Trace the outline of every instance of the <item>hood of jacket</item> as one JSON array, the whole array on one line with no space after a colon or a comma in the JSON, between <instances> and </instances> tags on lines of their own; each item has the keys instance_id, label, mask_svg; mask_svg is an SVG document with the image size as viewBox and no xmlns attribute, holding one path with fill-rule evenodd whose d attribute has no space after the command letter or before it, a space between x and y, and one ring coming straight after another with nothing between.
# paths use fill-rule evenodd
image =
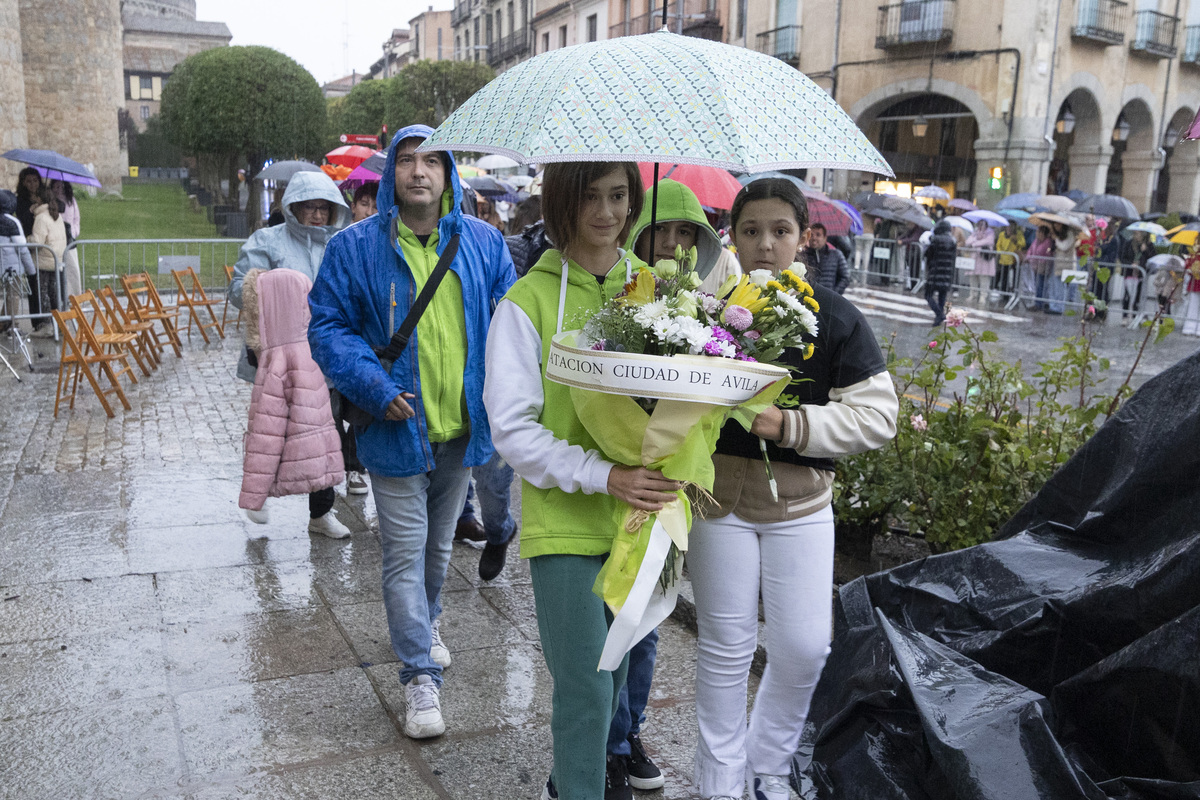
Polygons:
<instances>
[{"instance_id":1,"label":"hood of jacket","mask_svg":"<svg viewBox=\"0 0 1200 800\"><path fill-rule=\"evenodd\" d=\"M246 336L247 345L258 352L288 344L303 343L307 349L307 331L311 315L308 299L312 284L304 274L290 269L252 270L244 278L243 295L247 315Z\"/></svg>"},{"instance_id":2,"label":"hood of jacket","mask_svg":"<svg viewBox=\"0 0 1200 800\"><path fill-rule=\"evenodd\" d=\"M281 204L286 226L291 235L303 241L325 243L336 232L346 226L351 216L350 210L336 184L324 172L298 172L290 180L284 193ZM331 203L332 207L329 224L322 226L306 226L301 224L291 209L292 204L305 202L311 200L325 200Z\"/></svg>"},{"instance_id":3,"label":"hood of jacket","mask_svg":"<svg viewBox=\"0 0 1200 800\"><path fill-rule=\"evenodd\" d=\"M952 224L944 220L937 222L933 230L933 235L939 235L943 234L948 235L951 233Z\"/></svg>"},{"instance_id":4,"label":"hood of jacket","mask_svg":"<svg viewBox=\"0 0 1200 800\"><path fill-rule=\"evenodd\" d=\"M376 199L377 207L377 223L383 226L390 240L394 241L396 226L400 210L395 198L395 174L396 152L400 143L409 138L428 139L435 130L427 125L416 124L402 128L396 132L390 144ZM451 220L450 232L459 231L462 215L461 206L463 195L461 183L453 155L450 151L441 151L446 169L446 187L441 201L444 209L449 198L449 211L442 216ZM439 232L439 239L448 240L450 236Z\"/></svg>"},{"instance_id":5,"label":"hood of jacket","mask_svg":"<svg viewBox=\"0 0 1200 800\"><path fill-rule=\"evenodd\" d=\"M714 268L721 253L722 246L718 236L709 223L694 192L681 183L668 179L663 179L658 182L657 222L686 220L697 225L697 274L703 279ZM635 246L639 237L650 226L653 196L653 186L646 191L641 213L631 230L630 235L625 247L632 254L636 252Z\"/></svg>"},{"instance_id":6,"label":"hood of jacket","mask_svg":"<svg viewBox=\"0 0 1200 800\"><path fill-rule=\"evenodd\" d=\"M0 214L15 214L18 203L17 197L15 193L6 189L0 189Z\"/></svg>"}]
</instances>

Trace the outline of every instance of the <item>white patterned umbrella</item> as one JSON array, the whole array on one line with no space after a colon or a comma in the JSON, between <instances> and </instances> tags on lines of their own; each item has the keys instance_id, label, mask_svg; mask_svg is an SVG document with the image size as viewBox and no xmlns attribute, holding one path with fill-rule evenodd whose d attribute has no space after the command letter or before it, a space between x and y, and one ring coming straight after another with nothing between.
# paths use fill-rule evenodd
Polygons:
<instances>
[{"instance_id":1,"label":"white patterned umbrella","mask_svg":"<svg viewBox=\"0 0 1200 800\"><path fill-rule=\"evenodd\" d=\"M451 114L420 149L472 151L506 155L523 163L579 161L632 161L697 164L740 172L806 168L854 169L892 176L891 168L856 125L827 92L781 60L739 47L662 31L583 44L547 52L504 72Z\"/></svg>"}]
</instances>

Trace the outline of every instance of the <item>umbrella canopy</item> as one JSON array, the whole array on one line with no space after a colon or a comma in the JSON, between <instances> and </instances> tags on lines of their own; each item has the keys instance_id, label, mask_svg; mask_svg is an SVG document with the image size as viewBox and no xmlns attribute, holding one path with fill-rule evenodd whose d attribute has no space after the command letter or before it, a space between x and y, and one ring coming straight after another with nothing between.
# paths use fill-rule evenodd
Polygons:
<instances>
[{"instance_id":1,"label":"umbrella canopy","mask_svg":"<svg viewBox=\"0 0 1200 800\"><path fill-rule=\"evenodd\" d=\"M1065 225L1074 229L1083 231L1085 227L1081 220L1077 219L1072 216L1049 212L1040 212L1029 216L1029 222L1033 224L1048 224L1053 223Z\"/></svg>"},{"instance_id":2,"label":"umbrella canopy","mask_svg":"<svg viewBox=\"0 0 1200 800\"><path fill-rule=\"evenodd\" d=\"M830 200L833 204L845 211L852 221L849 235L862 235L864 228L861 213L847 202L840 200Z\"/></svg>"},{"instance_id":3,"label":"umbrella canopy","mask_svg":"<svg viewBox=\"0 0 1200 800\"><path fill-rule=\"evenodd\" d=\"M931 231L935 224L933 220L925 214L909 211L894 211L881 207L873 209L863 209L862 213L876 218L894 221L917 226Z\"/></svg>"},{"instance_id":4,"label":"umbrella canopy","mask_svg":"<svg viewBox=\"0 0 1200 800\"><path fill-rule=\"evenodd\" d=\"M949 201L947 205L951 208L963 211L972 211L979 210L977 206L968 200L961 198L956 198Z\"/></svg>"},{"instance_id":5,"label":"umbrella canopy","mask_svg":"<svg viewBox=\"0 0 1200 800\"><path fill-rule=\"evenodd\" d=\"M330 164L321 165L321 171L323 172L336 182L344 181L348 178L352 171L350 167L342 165Z\"/></svg>"},{"instance_id":6,"label":"umbrella canopy","mask_svg":"<svg viewBox=\"0 0 1200 800\"><path fill-rule=\"evenodd\" d=\"M522 189L530 186L534 181L533 176L523 175L506 176L506 182Z\"/></svg>"},{"instance_id":7,"label":"umbrella canopy","mask_svg":"<svg viewBox=\"0 0 1200 800\"><path fill-rule=\"evenodd\" d=\"M880 216L872 212L879 210L884 210L902 214L907 213L926 214L925 207L916 201L892 195L872 192L860 192L851 198L850 203L865 213Z\"/></svg>"},{"instance_id":8,"label":"umbrella canopy","mask_svg":"<svg viewBox=\"0 0 1200 800\"><path fill-rule=\"evenodd\" d=\"M92 172L84 165L54 151L34 149L14 149L3 153L3 158L24 163L34 167L45 178L98 187L102 186Z\"/></svg>"},{"instance_id":9,"label":"umbrella canopy","mask_svg":"<svg viewBox=\"0 0 1200 800\"><path fill-rule=\"evenodd\" d=\"M1200 112L1198 112L1196 117L1185 132L1181 140L1189 140L1200 139Z\"/></svg>"},{"instance_id":10,"label":"umbrella canopy","mask_svg":"<svg viewBox=\"0 0 1200 800\"><path fill-rule=\"evenodd\" d=\"M255 180L273 180L283 182L288 182L296 172L317 172L321 171L318 166L309 162L296 160L286 160L272 163L255 176Z\"/></svg>"},{"instance_id":11,"label":"umbrella canopy","mask_svg":"<svg viewBox=\"0 0 1200 800\"><path fill-rule=\"evenodd\" d=\"M1064 196L1058 195L1043 195L1038 197L1035 204L1036 210L1054 213L1062 213L1071 211L1076 206L1076 201Z\"/></svg>"},{"instance_id":12,"label":"umbrella canopy","mask_svg":"<svg viewBox=\"0 0 1200 800\"><path fill-rule=\"evenodd\" d=\"M1012 194L1000 200L996 206L996 210L1000 211L1008 209L1019 209L1029 211L1033 211L1041 195L1030 192Z\"/></svg>"},{"instance_id":13,"label":"umbrella canopy","mask_svg":"<svg viewBox=\"0 0 1200 800\"><path fill-rule=\"evenodd\" d=\"M1147 265L1156 269L1168 269L1174 271L1182 271L1185 266L1184 260L1181 256L1170 254L1162 254L1148 258Z\"/></svg>"},{"instance_id":14,"label":"umbrella canopy","mask_svg":"<svg viewBox=\"0 0 1200 800\"><path fill-rule=\"evenodd\" d=\"M1134 232L1139 231L1148 233L1155 237L1167 238L1167 232L1165 228L1155 223L1140 220L1124 227L1121 232Z\"/></svg>"},{"instance_id":15,"label":"umbrella canopy","mask_svg":"<svg viewBox=\"0 0 1200 800\"><path fill-rule=\"evenodd\" d=\"M503 155L491 154L480 158L475 164L476 167L485 170L493 170L514 168L519 166L518 162Z\"/></svg>"},{"instance_id":16,"label":"umbrella canopy","mask_svg":"<svg viewBox=\"0 0 1200 800\"><path fill-rule=\"evenodd\" d=\"M333 164L353 169L374 155L377 150L359 145L346 145L334 149L325 155L326 160Z\"/></svg>"},{"instance_id":17,"label":"umbrella canopy","mask_svg":"<svg viewBox=\"0 0 1200 800\"><path fill-rule=\"evenodd\" d=\"M920 197L946 201L950 199L949 193L940 187L935 185L930 185L921 188L914 193L914 197Z\"/></svg>"},{"instance_id":18,"label":"umbrella canopy","mask_svg":"<svg viewBox=\"0 0 1200 800\"><path fill-rule=\"evenodd\" d=\"M944 217L943 220L952 226L960 229L967 233L972 233L974 230L974 225L968 220L961 216L955 216L953 215Z\"/></svg>"},{"instance_id":19,"label":"umbrella canopy","mask_svg":"<svg viewBox=\"0 0 1200 800\"><path fill-rule=\"evenodd\" d=\"M677 181L690 189L695 194L701 205L717 209L727 210L731 208L735 197L743 185L726 170L687 164L674 164L672 165L660 165L659 178ZM644 187L649 187L652 183L654 169L653 164L642 163L638 165Z\"/></svg>"},{"instance_id":20,"label":"umbrella canopy","mask_svg":"<svg viewBox=\"0 0 1200 800\"><path fill-rule=\"evenodd\" d=\"M1078 189L1072 189L1066 192L1064 196L1074 201L1079 202L1089 197L1088 193Z\"/></svg>"},{"instance_id":21,"label":"umbrella canopy","mask_svg":"<svg viewBox=\"0 0 1200 800\"><path fill-rule=\"evenodd\" d=\"M422 146L421 150L458 150L505 154L525 164L578 161L627 161L696 164L743 171L795 168L855 169L892 176L892 169L831 95L783 61L745 48L661 31L643 35L622 37L551 50L502 73L453 112Z\"/></svg>"},{"instance_id":22,"label":"umbrella canopy","mask_svg":"<svg viewBox=\"0 0 1200 800\"><path fill-rule=\"evenodd\" d=\"M1006 209L1000 212L1000 213L1008 219L1023 222L1029 219L1031 215L1030 212L1019 209Z\"/></svg>"},{"instance_id":23,"label":"umbrella canopy","mask_svg":"<svg viewBox=\"0 0 1200 800\"><path fill-rule=\"evenodd\" d=\"M481 175L467 178L466 182L480 194L486 197L498 197L514 193L513 187L508 186L493 177L485 175Z\"/></svg>"},{"instance_id":24,"label":"umbrella canopy","mask_svg":"<svg viewBox=\"0 0 1200 800\"><path fill-rule=\"evenodd\" d=\"M1011 221L1007 218L994 212L986 210L978 210L964 213L962 217L975 223L975 222L984 221L991 227L1006 227Z\"/></svg>"},{"instance_id":25,"label":"umbrella canopy","mask_svg":"<svg viewBox=\"0 0 1200 800\"><path fill-rule=\"evenodd\" d=\"M1192 247L1196 246L1198 237L1200 232L1187 226L1170 237L1169 241L1173 243Z\"/></svg>"},{"instance_id":26,"label":"umbrella canopy","mask_svg":"<svg viewBox=\"0 0 1200 800\"><path fill-rule=\"evenodd\" d=\"M1138 219L1139 215L1132 203L1124 197L1106 194L1098 194L1086 198L1078 202L1071 210L1101 216L1125 219Z\"/></svg>"}]
</instances>

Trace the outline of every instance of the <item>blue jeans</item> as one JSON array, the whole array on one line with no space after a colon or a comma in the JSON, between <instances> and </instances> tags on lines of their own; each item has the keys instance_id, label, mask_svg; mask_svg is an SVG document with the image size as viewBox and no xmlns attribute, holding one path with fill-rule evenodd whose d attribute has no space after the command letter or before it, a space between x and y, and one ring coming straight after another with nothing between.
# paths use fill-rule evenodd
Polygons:
<instances>
[{"instance_id":1,"label":"blue jeans","mask_svg":"<svg viewBox=\"0 0 1200 800\"><path fill-rule=\"evenodd\" d=\"M1057 276L1050 276L1049 281L1049 310L1053 313L1063 313L1067 303L1075 303L1077 296L1078 285L1074 282L1065 283Z\"/></svg>"},{"instance_id":2,"label":"blue jeans","mask_svg":"<svg viewBox=\"0 0 1200 800\"><path fill-rule=\"evenodd\" d=\"M654 671L659 634L657 628L649 633L630 650L626 682L619 693L618 706L611 723L607 744L607 753L617 755L629 755L631 751L627 738L632 734L638 734L645 719L644 711L648 701Z\"/></svg>"},{"instance_id":3,"label":"blue jeans","mask_svg":"<svg viewBox=\"0 0 1200 800\"><path fill-rule=\"evenodd\" d=\"M1036 298L1035 307L1042 309L1048 308L1046 300L1049 296L1049 286L1052 279L1050 275L1035 274Z\"/></svg>"},{"instance_id":4,"label":"blue jeans","mask_svg":"<svg viewBox=\"0 0 1200 800\"><path fill-rule=\"evenodd\" d=\"M456 522L465 497L471 471L462 465L469 437L463 436L448 442L431 444L435 466L431 472L407 477L389 477L371 473L371 486L378 513L382 550L382 572L383 594L392 648L403 664L399 673L401 683L409 683L416 675L429 674L440 687L442 682L441 669L430 657L432 639L431 626L441 613L440 594L449 564Z\"/></svg>"},{"instance_id":5,"label":"blue jeans","mask_svg":"<svg viewBox=\"0 0 1200 800\"><path fill-rule=\"evenodd\" d=\"M489 544L498 545L507 543L515 533L516 525L510 511L511 486L514 479L514 470L495 452L491 459L484 465L473 469L475 487L469 488L460 519L474 516L473 498L477 492L486 539Z\"/></svg>"}]
</instances>

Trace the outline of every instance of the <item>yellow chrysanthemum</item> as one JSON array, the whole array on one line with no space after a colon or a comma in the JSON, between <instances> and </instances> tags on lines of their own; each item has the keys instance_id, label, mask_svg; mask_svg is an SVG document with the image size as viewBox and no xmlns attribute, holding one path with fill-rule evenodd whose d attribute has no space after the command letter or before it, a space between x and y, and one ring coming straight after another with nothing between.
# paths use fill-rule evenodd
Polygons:
<instances>
[{"instance_id":1,"label":"yellow chrysanthemum","mask_svg":"<svg viewBox=\"0 0 1200 800\"><path fill-rule=\"evenodd\" d=\"M795 288L801 293L807 295L812 295L813 291L812 286L807 282L803 280L798 280Z\"/></svg>"},{"instance_id":2,"label":"yellow chrysanthemum","mask_svg":"<svg viewBox=\"0 0 1200 800\"><path fill-rule=\"evenodd\" d=\"M805 343L804 345L803 360L807 360L811 358L815 351L815 345L812 343Z\"/></svg>"},{"instance_id":3,"label":"yellow chrysanthemum","mask_svg":"<svg viewBox=\"0 0 1200 800\"><path fill-rule=\"evenodd\" d=\"M774 280L770 280L767 284L767 288L776 291L785 291L785 287L778 281Z\"/></svg>"},{"instance_id":4,"label":"yellow chrysanthemum","mask_svg":"<svg viewBox=\"0 0 1200 800\"><path fill-rule=\"evenodd\" d=\"M748 309L753 313L757 314L768 305L768 300L762 297L759 287L749 280L747 276L743 276L728 297L727 305L738 305Z\"/></svg>"},{"instance_id":5,"label":"yellow chrysanthemum","mask_svg":"<svg viewBox=\"0 0 1200 800\"><path fill-rule=\"evenodd\" d=\"M798 275L789 269L782 270L781 276L786 282L794 286L798 282L801 280Z\"/></svg>"},{"instance_id":6,"label":"yellow chrysanthemum","mask_svg":"<svg viewBox=\"0 0 1200 800\"><path fill-rule=\"evenodd\" d=\"M616 299L619 304L627 306L642 306L654 301L656 285L654 275L649 269L643 268L638 271L636 278L624 287L625 295Z\"/></svg>"},{"instance_id":7,"label":"yellow chrysanthemum","mask_svg":"<svg viewBox=\"0 0 1200 800\"><path fill-rule=\"evenodd\" d=\"M820 311L820 306L814 297L806 295L801 299L808 308L815 313Z\"/></svg>"}]
</instances>

